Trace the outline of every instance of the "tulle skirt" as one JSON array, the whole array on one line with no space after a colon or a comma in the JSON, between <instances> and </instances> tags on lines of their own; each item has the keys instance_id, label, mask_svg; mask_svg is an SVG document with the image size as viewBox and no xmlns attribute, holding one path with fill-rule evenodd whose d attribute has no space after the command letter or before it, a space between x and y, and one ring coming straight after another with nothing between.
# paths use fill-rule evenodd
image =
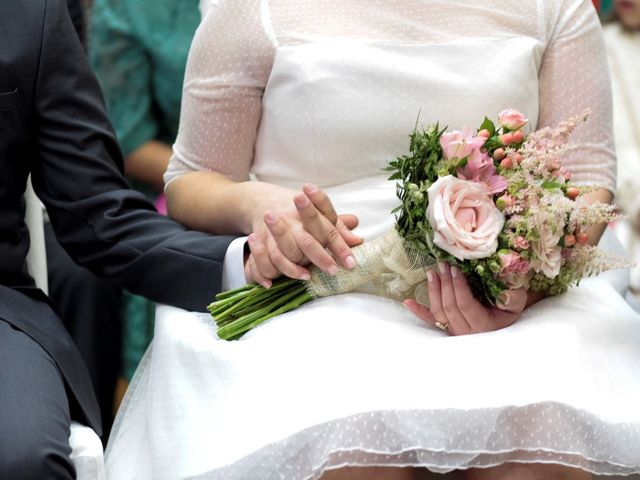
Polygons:
<instances>
[{"instance_id":1,"label":"tulle skirt","mask_svg":"<svg viewBox=\"0 0 640 480\"><path fill-rule=\"evenodd\" d=\"M624 301L611 278L590 279L561 297L546 299L528 309L512 327L489 333L454 338L419 321L398 302L362 293L347 294L315 301L266 323L234 342L218 340L214 322L206 314L192 313L169 307L158 308L155 338L133 380L117 418L106 454L108 479L140 479L318 479L325 470L343 466L388 465L425 467L435 472L497 465L506 461L558 463L608 475L640 472L640 318Z\"/></svg>"}]
</instances>

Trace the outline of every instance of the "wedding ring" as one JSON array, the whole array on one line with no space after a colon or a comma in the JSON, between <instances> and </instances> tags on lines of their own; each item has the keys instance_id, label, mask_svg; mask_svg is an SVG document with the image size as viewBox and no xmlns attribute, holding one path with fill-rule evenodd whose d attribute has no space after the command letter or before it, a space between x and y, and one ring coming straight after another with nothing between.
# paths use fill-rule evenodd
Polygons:
<instances>
[{"instance_id":1,"label":"wedding ring","mask_svg":"<svg viewBox=\"0 0 640 480\"><path fill-rule=\"evenodd\" d=\"M448 322L444 323L440 322L441 321L436 321L435 324L436 327L444 331L447 331L449 324Z\"/></svg>"}]
</instances>

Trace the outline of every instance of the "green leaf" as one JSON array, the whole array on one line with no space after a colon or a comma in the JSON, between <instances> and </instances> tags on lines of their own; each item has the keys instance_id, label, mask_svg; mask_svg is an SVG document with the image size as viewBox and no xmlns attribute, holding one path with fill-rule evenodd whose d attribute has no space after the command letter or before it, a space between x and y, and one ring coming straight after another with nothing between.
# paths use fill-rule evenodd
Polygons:
<instances>
[{"instance_id":1,"label":"green leaf","mask_svg":"<svg viewBox=\"0 0 640 480\"><path fill-rule=\"evenodd\" d=\"M546 180L542 182L542 187L546 189L552 190L562 188L563 185L558 182L554 180Z\"/></svg>"},{"instance_id":2,"label":"green leaf","mask_svg":"<svg viewBox=\"0 0 640 480\"><path fill-rule=\"evenodd\" d=\"M489 131L490 135L491 138L495 135L496 129L495 125L490 119L485 116L484 120L483 121L478 130L479 131L483 129L485 129Z\"/></svg>"}]
</instances>

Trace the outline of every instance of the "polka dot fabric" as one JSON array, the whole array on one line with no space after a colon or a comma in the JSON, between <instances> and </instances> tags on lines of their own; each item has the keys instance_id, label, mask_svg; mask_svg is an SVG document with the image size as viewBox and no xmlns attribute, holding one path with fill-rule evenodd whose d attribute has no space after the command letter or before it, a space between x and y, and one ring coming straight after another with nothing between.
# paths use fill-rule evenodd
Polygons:
<instances>
[{"instance_id":1,"label":"polka dot fabric","mask_svg":"<svg viewBox=\"0 0 640 480\"><path fill-rule=\"evenodd\" d=\"M194 170L215 170L235 180L247 180L250 170L266 181L296 185L307 180L325 186L348 182L356 177L325 166L329 155L344 171L356 153L362 160L357 175L378 173L380 166L406 150L406 136L419 113L423 123L439 121L457 128L477 121L480 115L496 116L499 108L521 106L537 127L552 126L566 118L589 109L592 117L573 137L576 148L565 160L576 181L615 189L615 163L611 127L611 95L600 26L593 7L587 0L521 1L500 0L486 4L471 1L299 0L219 0L212 2L193 43L186 75L180 131L165 181ZM277 112L263 111L269 100L270 84L281 80L270 75L278 56L295 55L296 49L300 55L287 66L291 75L303 75L297 91L287 91L289 102L277 102ZM354 73L367 76L354 85L356 96L345 99L316 81L315 73L330 76L336 87L353 77L352 64L362 56L373 64ZM423 71L438 70L436 74L425 76L406 89L409 73L399 61L414 54ZM314 54L313 47L334 45L326 56ZM366 127L379 142L360 135ZM317 143L333 144L327 153ZM399 46L411 51L397 55ZM424 95L415 95L418 85ZM478 101L488 95L491 102Z\"/></svg>"}]
</instances>

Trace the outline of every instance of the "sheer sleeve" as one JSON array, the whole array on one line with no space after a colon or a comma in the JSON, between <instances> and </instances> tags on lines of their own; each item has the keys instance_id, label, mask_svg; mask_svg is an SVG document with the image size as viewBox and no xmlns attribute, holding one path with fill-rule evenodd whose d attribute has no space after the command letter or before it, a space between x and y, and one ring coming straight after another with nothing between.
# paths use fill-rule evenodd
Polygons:
<instances>
[{"instance_id":1,"label":"sheer sleeve","mask_svg":"<svg viewBox=\"0 0 640 480\"><path fill-rule=\"evenodd\" d=\"M250 170L261 111L261 98L272 66L275 42L265 28L268 15L266 8L260 0L222 0L213 3L197 31L188 57L183 93L179 131L173 150L173 155L164 178L166 184L185 173L198 170L215 171L237 181L246 180Z\"/></svg>"},{"instance_id":2,"label":"sheer sleeve","mask_svg":"<svg viewBox=\"0 0 640 480\"><path fill-rule=\"evenodd\" d=\"M555 5L556 12L550 13L547 32L548 44L540 71L540 94L539 127L554 126L563 120L589 109L591 113L588 121L576 129L570 140L577 148L568 155L564 165L572 172L575 183L595 185L615 192L616 168L612 126L612 103L610 82L601 27L592 3L588 0L565 0L560 2L547 2Z\"/></svg>"}]
</instances>

